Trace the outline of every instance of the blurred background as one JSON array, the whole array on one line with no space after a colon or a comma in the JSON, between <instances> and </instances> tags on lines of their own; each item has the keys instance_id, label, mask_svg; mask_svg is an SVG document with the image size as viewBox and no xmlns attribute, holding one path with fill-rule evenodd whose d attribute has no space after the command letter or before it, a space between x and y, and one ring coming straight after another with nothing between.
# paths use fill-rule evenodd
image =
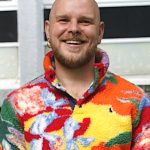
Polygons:
<instances>
[{"instance_id":1,"label":"blurred background","mask_svg":"<svg viewBox=\"0 0 150 150\"><path fill-rule=\"evenodd\" d=\"M0 0L0 106L7 93L19 87L29 81L42 74L44 69L42 67L44 54L49 50L46 46L46 41L44 33L44 20L48 18L48 16L53 0ZM99 46L101 48L105 50L109 54L110 60L110 68L109 70L113 72L122 76L133 83L142 87L146 92L150 94L150 0L97 0L98 6L101 7L101 18L105 23L105 31L104 38Z\"/></svg>"}]
</instances>

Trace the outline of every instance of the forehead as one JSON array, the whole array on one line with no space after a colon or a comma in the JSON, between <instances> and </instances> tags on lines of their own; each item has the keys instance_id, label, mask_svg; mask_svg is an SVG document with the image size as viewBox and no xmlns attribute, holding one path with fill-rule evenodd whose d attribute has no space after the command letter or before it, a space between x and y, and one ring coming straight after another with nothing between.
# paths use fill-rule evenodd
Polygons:
<instances>
[{"instance_id":1,"label":"forehead","mask_svg":"<svg viewBox=\"0 0 150 150\"><path fill-rule=\"evenodd\" d=\"M84 15L88 15L93 16L93 15L97 17L99 14L98 6L97 5L95 1L96 0L55 0L55 1L52 7L51 12L52 16L55 15L71 14L74 15L72 14Z\"/></svg>"}]
</instances>

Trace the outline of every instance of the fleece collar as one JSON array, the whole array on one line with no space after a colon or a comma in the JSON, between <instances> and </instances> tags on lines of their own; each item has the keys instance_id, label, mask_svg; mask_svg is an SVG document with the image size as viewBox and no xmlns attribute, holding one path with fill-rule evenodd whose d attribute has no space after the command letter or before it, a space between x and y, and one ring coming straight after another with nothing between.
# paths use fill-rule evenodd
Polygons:
<instances>
[{"instance_id":1,"label":"fleece collar","mask_svg":"<svg viewBox=\"0 0 150 150\"><path fill-rule=\"evenodd\" d=\"M109 58L106 52L103 51L98 49L96 53L96 55L95 64L93 65L94 69L94 79L88 90L83 94L79 100L77 100L77 102L80 106L86 99L87 101L89 96L90 97L96 90L99 87L103 84L103 80L108 69L109 65ZM65 92L66 92L65 88L61 85L56 76L55 69L55 62L54 58L53 51L50 51L45 55L44 62L45 78L48 82L57 89L62 91Z\"/></svg>"}]
</instances>

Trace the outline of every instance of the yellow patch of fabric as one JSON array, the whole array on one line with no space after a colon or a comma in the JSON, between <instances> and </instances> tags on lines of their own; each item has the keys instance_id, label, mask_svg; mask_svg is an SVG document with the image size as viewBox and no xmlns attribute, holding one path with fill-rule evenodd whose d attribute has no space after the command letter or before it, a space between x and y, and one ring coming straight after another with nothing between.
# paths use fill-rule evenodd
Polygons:
<instances>
[{"instance_id":1,"label":"yellow patch of fabric","mask_svg":"<svg viewBox=\"0 0 150 150\"><path fill-rule=\"evenodd\" d=\"M112 105L100 105L102 104L96 105L92 103L89 103L82 106L82 108L76 107L75 108L74 113L72 117L78 122L82 122L83 118L90 118L91 122L88 129L87 130L84 135L84 137L92 137L96 139L92 145L96 145L101 142L106 142L120 134L124 132L130 132L131 130L132 125L131 124L131 117L128 115L120 115L116 112L112 110L114 109L110 106Z\"/></svg>"}]
</instances>

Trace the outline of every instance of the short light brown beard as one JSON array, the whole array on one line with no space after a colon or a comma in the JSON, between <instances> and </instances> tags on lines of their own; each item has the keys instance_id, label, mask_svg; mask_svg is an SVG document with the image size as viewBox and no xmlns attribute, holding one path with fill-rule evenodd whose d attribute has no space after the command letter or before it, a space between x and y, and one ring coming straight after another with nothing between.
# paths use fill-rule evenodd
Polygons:
<instances>
[{"instance_id":1,"label":"short light brown beard","mask_svg":"<svg viewBox=\"0 0 150 150\"><path fill-rule=\"evenodd\" d=\"M70 69L76 69L81 67L89 63L93 58L94 56L95 58L96 49L97 51L97 46L95 46L94 48L93 46L93 50L88 50L85 54L84 56L83 56L79 59L74 60L69 58L67 58L59 53L57 50L53 50L54 55L55 59L57 59L58 62L64 66Z\"/></svg>"}]
</instances>

